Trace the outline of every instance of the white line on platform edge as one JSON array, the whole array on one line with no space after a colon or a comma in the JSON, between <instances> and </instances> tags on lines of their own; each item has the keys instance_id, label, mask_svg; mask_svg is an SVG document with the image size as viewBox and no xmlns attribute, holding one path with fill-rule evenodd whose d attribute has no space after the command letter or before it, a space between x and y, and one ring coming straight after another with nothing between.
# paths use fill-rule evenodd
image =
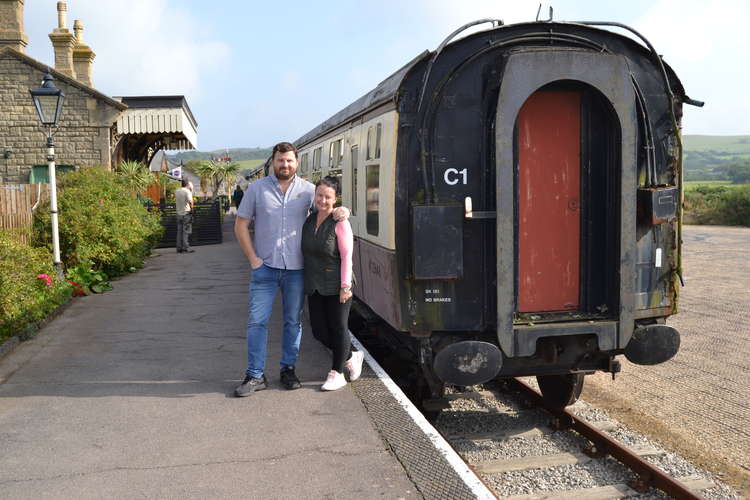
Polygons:
<instances>
[{"instance_id":1,"label":"white line on platform edge","mask_svg":"<svg viewBox=\"0 0 750 500\"><path fill-rule=\"evenodd\" d=\"M440 454L444 457L467 486L478 499L493 499L497 498L481 481L431 424L427 420L364 347L354 335L350 333L353 345L364 354L364 359L396 400L424 433Z\"/></svg>"}]
</instances>

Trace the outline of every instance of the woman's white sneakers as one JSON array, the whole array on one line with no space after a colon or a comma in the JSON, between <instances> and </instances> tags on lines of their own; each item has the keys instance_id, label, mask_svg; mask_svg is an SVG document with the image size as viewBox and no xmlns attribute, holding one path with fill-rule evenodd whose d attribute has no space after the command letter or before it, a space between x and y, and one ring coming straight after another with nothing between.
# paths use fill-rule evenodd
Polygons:
<instances>
[{"instance_id":1,"label":"woman's white sneakers","mask_svg":"<svg viewBox=\"0 0 750 500\"><path fill-rule=\"evenodd\" d=\"M326 391L334 391L339 389L345 386L347 382L343 374L338 372L332 369L328 374L327 378L324 384L322 385L321 390Z\"/></svg>"},{"instance_id":2,"label":"woman's white sneakers","mask_svg":"<svg viewBox=\"0 0 750 500\"><path fill-rule=\"evenodd\" d=\"M345 369L348 373L350 381L354 381L360 378L364 356L362 352L358 351L353 351L350 359L345 362ZM326 391L334 391L343 387L348 383L343 373L340 373L332 369L328 374L325 383L322 385L321 390Z\"/></svg>"},{"instance_id":3,"label":"woman's white sneakers","mask_svg":"<svg viewBox=\"0 0 750 500\"><path fill-rule=\"evenodd\" d=\"M351 355L350 359L345 362L345 368L348 372L350 381L354 381L358 379L361 374L364 355L362 351L353 351Z\"/></svg>"}]
</instances>

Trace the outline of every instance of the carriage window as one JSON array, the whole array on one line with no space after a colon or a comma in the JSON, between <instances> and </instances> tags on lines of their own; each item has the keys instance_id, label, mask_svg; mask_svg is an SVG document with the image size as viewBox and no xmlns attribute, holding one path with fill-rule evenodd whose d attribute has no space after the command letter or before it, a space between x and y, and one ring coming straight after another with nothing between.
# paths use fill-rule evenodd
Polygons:
<instances>
[{"instance_id":1,"label":"carriage window","mask_svg":"<svg viewBox=\"0 0 750 500\"><path fill-rule=\"evenodd\" d=\"M322 175L321 162L322 151L322 147L317 147L319 148L314 149L313 153L312 170L312 182L315 183L320 179Z\"/></svg>"},{"instance_id":2,"label":"carriage window","mask_svg":"<svg viewBox=\"0 0 750 500\"><path fill-rule=\"evenodd\" d=\"M352 181L351 188L352 195L351 202L351 215L356 215L357 211L357 203L358 199L357 192L358 161L358 146L356 145L351 148Z\"/></svg>"},{"instance_id":3,"label":"carriage window","mask_svg":"<svg viewBox=\"0 0 750 500\"><path fill-rule=\"evenodd\" d=\"M343 147L342 149L343 142L342 138L331 142L329 149L329 169L333 170L337 169L341 169L343 161Z\"/></svg>"},{"instance_id":4,"label":"carriage window","mask_svg":"<svg viewBox=\"0 0 750 500\"><path fill-rule=\"evenodd\" d=\"M301 155L300 162L300 167L301 176L306 178L308 174L308 167L309 169L308 160L308 153L305 153Z\"/></svg>"},{"instance_id":5,"label":"carriage window","mask_svg":"<svg viewBox=\"0 0 750 500\"><path fill-rule=\"evenodd\" d=\"M332 141L329 148L329 167L328 175L336 177L341 185L343 158L343 139L337 139L339 140Z\"/></svg>"},{"instance_id":6,"label":"carriage window","mask_svg":"<svg viewBox=\"0 0 750 500\"><path fill-rule=\"evenodd\" d=\"M377 236L379 231L379 165L366 165L366 225L368 234Z\"/></svg>"},{"instance_id":7,"label":"carriage window","mask_svg":"<svg viewBox=\"0 0 750 500\"><path fill-rule=\"evenodd\" d=\"M382 128L382 124L378 123L377 125L376 132L375 153L374 158L378 160L381 156L381 144Z\"/></svg>"},{"instance_id":8,"label":"carriage window","mask_svg":"<svg viewBox=\"0 0 750 500\"><path fill-rule=\"evenodd\" d=\"M382 131L382 125L377 123L377 126L371 126L368 128L367 139L367 153L366 158L367 160L378 159L380 158L380 146Z\"/></svg>"}]
</instances>

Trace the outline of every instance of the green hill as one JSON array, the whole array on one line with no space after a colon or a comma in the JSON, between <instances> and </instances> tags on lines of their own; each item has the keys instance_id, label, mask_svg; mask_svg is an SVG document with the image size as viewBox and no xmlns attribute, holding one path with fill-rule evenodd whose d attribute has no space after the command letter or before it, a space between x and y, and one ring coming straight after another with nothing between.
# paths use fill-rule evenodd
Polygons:
<instances>
[{"instance_id":1,"label":"green hill","mask_svg":"<svg viewBox=\"0 0 750 500\"><path fill-rule=\"evenodd\" d=\"M750 136L719 136L697 135L684 135L683 140L685 179L689 181L710 180L735 180L737 169L746 169L750 161Z\"/></svg>"},{"instance_id":2,"label":"green hill","mask_svg":"<svg viewBox=\"0 0 750 500\"><path fill-rule=\"evenodd\" d=\"M737 136L721 136L699 135L683 135L684 149L690 151L700 151L704 152L711 151L721 151L726 153L750 155L750 136L745 135Z\"/></svg>"},{"instance_id":3,"label":"green hill","mask_svg":"<svg viewBox=\"0 0 750 500\"><path fill-rule=\"evenodd\" d=\"M271 148L265 148L257 147L255 148L237 148L221 149L213 151L204 152L198 151L186 151L177 153L169 156L173 163L179 163L181 160L185 162L192 160L208 160L214 158L222 158L228 156L235 162L242 162L252 160L265 160L271 155Z\"/></svg>"}]
</instances>

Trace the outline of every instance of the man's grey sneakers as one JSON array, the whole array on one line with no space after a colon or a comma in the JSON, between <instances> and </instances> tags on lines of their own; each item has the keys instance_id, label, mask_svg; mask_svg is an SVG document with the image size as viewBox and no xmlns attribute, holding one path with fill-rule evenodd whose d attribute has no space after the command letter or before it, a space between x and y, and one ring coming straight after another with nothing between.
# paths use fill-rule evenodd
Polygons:
<instances>
[{"instance_id":1,"label":"man's grey sneakers","mask_svg":"<svg viewBox=\"0 0 750 500\"><path fill-rule=\"evenodd\" d=\"M354 381L358 379L361 374L364 355L362 351L353 351L351 355L350 359L345 362L345 368L348 372L350 381Z\"/></svg>"},{"instance_id":2,"label":"man's grey sneakers","mask_svg":"<svg viewBox=\"0 0 750 500\"><path fill-rule=\"evenodd\" d=\"M281 384L288 390L300 389L301 385L300 382L295 373L294 367L288 367L281 370L280 376Z\"/></svg>"},{"instance_id":3,"label":"man's grey sneakers","mask_svg":"<svg viewBox=\"0 0 750 500\"><path fill-rule=\"evenodd\" d=\"M235 397L245 397L249 396L253 393L267 388L267 384L266 379L264 374L262 377L251 377L250 375L246 375L245 379L240 385L235 388Z\"/></svg>"}]
</instances>

